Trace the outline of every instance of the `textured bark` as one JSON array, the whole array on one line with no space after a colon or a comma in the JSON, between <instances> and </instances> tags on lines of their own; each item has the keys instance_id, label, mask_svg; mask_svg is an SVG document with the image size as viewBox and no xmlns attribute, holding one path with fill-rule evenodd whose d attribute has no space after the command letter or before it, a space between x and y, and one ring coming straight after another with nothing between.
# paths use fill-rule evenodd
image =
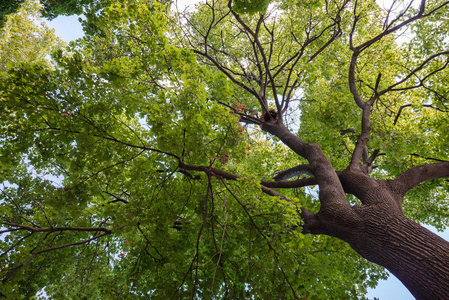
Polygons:
<instances>
[{"instance_id":1,"label":"textured bark","mask_svg":"<svg viewBox=\"0 0 449 300\"><path fill-rule=\"evenodd\" d=\"M424 79L417 84L411 80L421 74L426 79L446 68L447 64L436 70L426 70L427 66L438 58L448 55L448 51L437 52L422 61L404 68L410 70L394 83L382 80L382 73L375 74L377 78L374 87L367 84L372 81L361 77L359 58L386 36L398 33L414 22L436 15L449 1L444 2L437 6L427 7L427 1L419 0L419 9L412 12L412 2L395 18L389 19L390 9L383 25L377 35L366 37L360 35L358 23L364 16L356 1L344 1L331 19L335 22L313 37L309 36L300 44L297 52L283 63L275 65L270 64L276 39L273 32L267 31L272 37L268 48L261 44L260 29L266 26L263 15L259 15L256 25L247 23L232 9L232 0L229 4L230 12L255 49L253 55L256 59L252 68L258 72L256 79L249 77L249 69L242 64L238 73L229 72L229 68L208 49L214 49L214 45L207 39L215 24L211 23L202 40L197 44L204 48L195 47L194 51L214 65L234 83L254 96L260 104L261 118L255 118L224 103L239 117L241 122L258 125L264 131L277 137L296 154L306 159L308 163L290 168L278 174L275 182L261 180L262 192L290 201L272 188L293 188L315 185L319 187L320 210L315 214L303 207L298 207L303 221L303 233L330 235L348 243L365 258L385 267L398 277L418 299L447 299L449 294L449 243L404 216L402 206L404 195L411 189L426 180L449 177L449 161L412 168L394 180L375 180L369 176L375 160L381 153L381 149L372 149L371 157L368 152L368 144L371 134L371 113L380 97L392 91L408 90L423 87ZM353 12L352 27L347 37L352 54L349 60L348 85L356 108L361 110L360 131L347 168L337 173L318 144L309 143L288 130L283 122L283 116L290 104L291 96L298 87L293 75L296 71L296 64L318 37L332 33L330 39L308 59L312 60L342 33L341 12ZM181 168L202 171L212 175L234 180L239 176L207 167L181 166ZM275 77L284 72L289 74L282 97L278 96L278 86ZM352 194L361 200L362 205L350 207L345 194ZM310 173L311 177L303 178L293 181L282 181L299 174ZM364 99L368 93L359 91L360 86L369 87L373 93L369 98ZM403 104L392 124L397 122L401 110L410 104ZM277 109L269 109L269 100L274 100ZM240 80L235 74L243 74L246 80ZM236 58L220 51L232 61ZM343 134L348 130L335 129ZM348 129L354 134L360 130Z\"/></svg>"},{"instance_id":2,"label":"textured bark","mask_svg":"<svg viewBox=\"0 0 449 300\"><path fill-rule=\"evenodd\" d=\"M363 257L386 268L402 282L417 299L446 299L449 294L449 243L437 235L404 216L401 206L402 201L391 182L374 180L363 174L351 172L343 172L340 176L345 191L355 195L364 203L359 206L355 206L350 209L357 216L349 221L345 215L340 214L340 218L332 213L320 211L316 216L322 225L318 232L336 237L346 242Z\"/></svg>"},{"instance_id":3,"label":"textured bark","mask_svg":"<svg viewBox=\"0 0 449 300\"><path fill-rule=\"evenodd\" d=\"M449 294L449 243L435 234L409 219L402 212L402 201L406 192L425 180L445 177L449 177L449 163L445 162L412 168L396 179L386 181L373 179L353 160L346 171L336 172L317 145L309 144L292 134L281 124L264 124L263 129L277 136L294 151L308 160L314 178L299 180L295 184L317 184L320 189L319 195L321 206L319 213L314 214L304 208L301 209L301 215L304 221L303 232L313 234L324 234L338 238L346 242L363 257L386 268L400 280L417 299L446 299ZM363 204L350 207L344 194L354 194ZM270 186L282 187L276 182Z\"/></svg>"},{"instance_id":4,"label":"textured bark","mask_svg":"<svg viewBox=\"0 0 449 300\"><path fill-rule=\"evenodd\" d=\"M362 229L353 236L350 243L353 248L365 258L386 268L400 280L417 299L447 299L449 292L449 243L420 225L400 214L391 214L375 207L362 208L363 220Z\"/></svg>"}]
</instances>

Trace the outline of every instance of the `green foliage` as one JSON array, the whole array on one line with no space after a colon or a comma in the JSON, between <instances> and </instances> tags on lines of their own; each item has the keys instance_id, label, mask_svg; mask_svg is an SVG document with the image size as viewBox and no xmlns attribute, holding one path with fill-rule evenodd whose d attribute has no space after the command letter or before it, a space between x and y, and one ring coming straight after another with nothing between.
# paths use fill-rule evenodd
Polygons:
<instances>
[{"instance_id":1,"label":"green foliage","mask_svg":"<svg viewBox=\"0 0 449 300\"><path fill-rule=\"evenodd\" d=\"M268 7L271 1L269 0L234 0L233 3L233 9L235 12L242 13L252 14L257 13L264 13Z\"/></svg>"},{"instance_id":2,"label":"green foliage","mask_svg":"<svg viewBox=\"0 0 449 300\"><path fill-rule=\"evenodd\" d=\"M7 15L17 12L17 11L22 3L26 1L22 0L4 0L0 5L0 28L2 28L5 24L7 19Z\"/></svg>"},{"instance_id":3,"label":"green foliage","mask_svg":"<svg viewBox=\"0 0 449 300\"><path fill-rule=\"evenodd\" d=\"M326 7L324 1L285 1L272 3L280 16L267 18L267 26L259 26L259 41L265 51L273 51L270 62L258 69L253 44L232 17L225 1L204 4L188 15L190 23L184 27L174 22L170 8L157 2L131 0L103 2L85 1L43 2L48 17L80 12L83 4L88 18L83 23L86 36L63 49L62 44L47 27L34 25L31 20L40 9L34 2L26 2L19 14L8 16L0 44L0 178L3 182L0 215L4 227L14 230L2 233L0 275L6 279L0 292L13 298L32 298L41 288L54 299L78 299L255 298L357 299L386 275L382 269L364 260L342 241L330 237L301 234L298 207L304 206L316 213L320 208L315 189L301 188L278 191L297 204L261 193L260 180L270 180L271 174L305 162L283 144L261 132L257 126L245 124L238 114L261 109L253 93L225 75L225 71L245 83L257 85L241 72L242 65L251 72L265 74L270 67L275 74L281 64L295 62L292 72L280 71L273 80L278 92L268 96L271 107L275 96L283 97L295 81L300 100L299 127L290 128L307 141L319 144L337 171L347 166L358 135L361 112L355 108L353 97L347 87L350 52L348 36L353 26L353 10L348 7L340 12L340 28L334 27L332 17L340 7L340 0ZM369 151L380 150L372 176L379 179L395 178L409 167L449 157L448 141L447 86L448 71L444 69L422 90L401 89L384 95L374 104ZM360 56L357 71L357 83L362 97L370 98L379 73L383 75L378 87L387 87L406 75L405 65L414 68L436 48L447 49L447 22L438 17L412 26L416 34L408 43L400 44L391 37L384 38ZM403 209L412 218L444 229L447 225L449 184L434 180L421 185L407 195ZM360 20L353 34L353 44L359 45L381 31L383 15L372 0L359 5ZM235 1L233 8L251 28L256 28L270 1ZM225 66L221 71L189 48L200 44L206 36L217 63ZM418 76L440 69L447 62L441 57L417 72ZM241 175L235 180L226 180L211 168ZM309 44L300 54L298 48L305 40ZM341 37L323 48L333 35ZM17 38L18 32L36 33Z\"/></svg>"},{"instance_id":4,"label":"green foliage","mask_svg":"<svg viewBox=\"0 0 449 300\"><path fill-rule=\"evenodd\" d=\"M41 0L43 7L42 16L50 20L60 16L77 15L81 15L83 12L83 6L86 6L90 4L95 4L100 1L92 0Z\"/></svg>"},{"instance_id":5,"label":"green foliage","mask_svg":"<svg viewBox=\"0 0 449 300\"><path fill-rule=\"evenodd\" d=\"M12 66L16 66L21 63L40 63L49 64L46 58L51 50L60 48L64 45L63 41L55 36L53 31L48 28L45 23L40 20L39 15L41 8L38 1L30 0L24 2L21 7L17 12L7 16L7 22L4 26L0 27L0 72L5 72Z\"/></svg>"},{"instance_id":6,"label":"green foliage","mask_svg":"<svg viewBox=\"0 0 449 300\"><path fill-rule=\"evenodd\" d=\"M96 7L98 9L103 1L93 0L42 0L38 2L43 6L40 7L38 12L40 16L44 17L47 19L51 20L59 16L77 15L81 15L86 8L92 6ZM22 0L3 0L0 4L0 29L6 24L8 15L17 13L21 8L28 1Z\"/></svg>"}]
</instances>

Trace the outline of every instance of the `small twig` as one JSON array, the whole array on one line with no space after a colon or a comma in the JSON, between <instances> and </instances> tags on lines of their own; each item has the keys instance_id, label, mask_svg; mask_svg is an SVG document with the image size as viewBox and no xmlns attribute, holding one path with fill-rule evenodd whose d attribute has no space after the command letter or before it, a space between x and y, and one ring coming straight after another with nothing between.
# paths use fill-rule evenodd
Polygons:
<instances>
[{"instance_id":1,"label":"small twig","mask_svg":"<svg viewBox=\"0 0 449 300\"><path fill-rule=\"evenodd\" d=\"M403 109L407 107L409 107L412 105L410 104L407 104L403 105L400 107L394 120L393 125L396 125L397 122L399 117L400 116Z\"/></svg>"},{"instance_id":2,"label":"small twig","mask_svg":"<svg viewBox=\"0 0 449 300\"><path fill-rule=\"evenodd\" d=\"M112 231L108 229L105 233L98 235L86 240L78 242L70 243L64 245L43 249L33 253L29 258L28 260L22 263L15 267L7 273L7 274L2 280L2 282L6 282L17 270L27 265L39 254L64 248L73 246L78 245L84 244L104 236L112 233Z\"/></svg>"}]
</instances>

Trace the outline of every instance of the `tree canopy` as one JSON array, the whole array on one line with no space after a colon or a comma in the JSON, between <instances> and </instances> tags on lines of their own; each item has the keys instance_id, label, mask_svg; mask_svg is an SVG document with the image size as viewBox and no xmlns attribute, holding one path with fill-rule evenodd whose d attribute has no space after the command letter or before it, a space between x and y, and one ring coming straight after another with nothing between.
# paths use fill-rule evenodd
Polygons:
<instances>
[{"instance_id":1,"label":"tree canopy","mask_svg":"<svg viewBox=\"0 0 449 300\"><path fill-rule=\"evenodd\" d=\"M47 28L37 36L6 39L0 46L0 112L1 252L0 257L1 295L12 299L31 298L40 290L55 299L168 299L244 299L359 299L385 275L388 268L420 299L426 292L417 283L428 270L421 266L421 252L439 262L449 256L449 244L414 223L429 224L444 230L449 222L449 116L448 83L449 2L423 0L418 4L399 2L385 8L373 1L326 0L240 1L211 0L181 12L168 2L125 0L86 6L85 37L64 47ZM431 286L437 296L448 290L447 265L443 263L428 280L441 277L440 290ZM16 21L10 14L2 35L36 25ZM396 255L407 258L418 279L402 275L409 271Z\"/></svg>"},{"instance_id":2,"label":"tree canopy","mask_svg":"<svg viewBox=\"0 0 449 300\"><path fill-rule=\"evenodd\" d=\"M39 15L51 20L59 16L76 15L81 15L83 12L83 7L88 5L92 5L99 4L99 1L89 0L41 0L38 2L42 4L39 10ZM23 5L28 5L26 0L3 0L0 4L0 28L6 24L8 15L17 13Z\"/></svg>"},{"instance_id":3,"label":"tree canopy","mask_svg":"<svg viewBox=\"0 0 449 300\"><path fill-rule=\"evenodd\" d=\"M23 63L36 64L43 64L49 67L51 64L48 58L52 50L59 49L65 45L63 41L55 36L54 32L39 18L41 7L37 1L26 1L18 12L8 16L8 21L3 28L0 29L0 71L6 72L11 68L19 65Z\"/></svg>"}]
</instances>

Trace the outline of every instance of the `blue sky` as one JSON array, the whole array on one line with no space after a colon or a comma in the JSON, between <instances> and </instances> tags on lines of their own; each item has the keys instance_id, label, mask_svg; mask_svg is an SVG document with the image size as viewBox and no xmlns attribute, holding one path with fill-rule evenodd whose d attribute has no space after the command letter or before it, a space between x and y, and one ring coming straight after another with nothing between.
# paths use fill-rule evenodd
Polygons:
<instances>
[{"instance_id":1,"label":"blue sky","mask_svg":"<svg viewBox=\"0 0 449 300\"><path fill-rule=\"evenodd\" d=\"M391 275L388 280L380 282L377 288L369 291L367 295L369 299L379 298L381 300L413 300L414 298L398 279ZM72 16L68 17L59 17L52 21L46 23L55 30L55 34L68 42L74 40L83 36L83 32L77 16ZM439 234L435 229L429 226L425 226L445 239L449 241L449 230Z\"/></svg>"}]
</instances>

